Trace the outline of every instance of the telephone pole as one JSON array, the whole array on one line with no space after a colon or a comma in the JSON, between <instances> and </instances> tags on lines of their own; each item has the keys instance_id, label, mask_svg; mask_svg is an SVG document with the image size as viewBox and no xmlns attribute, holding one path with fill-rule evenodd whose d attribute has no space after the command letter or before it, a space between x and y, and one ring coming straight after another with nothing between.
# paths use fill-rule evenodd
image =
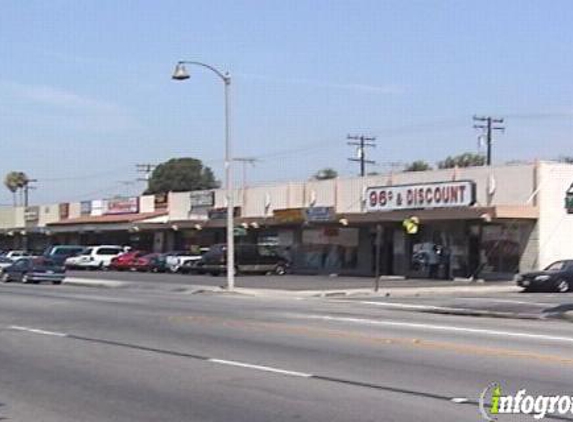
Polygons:
<instances>
[{"instance_id":1,"label":"telephone pole","mask_svg":"<svg viewBox=\"0 0 573 422\"><path fill-rule=\"evenodd\" d=\"M26 179L25 183L23 187L24 195L24 206L28 208L29 202L29 190L31 189L35 189L35 187L34 186L30 186L31 183L35 183L39 180L35 179Z\"/></svg>"},{"instance_id":2,"label":"telephone pole","mask_svg":"<svg viewBox=\"0 0 573 422\"><path fill-rule=\"evenodd\" d=\"M147 183L147 187L149 188L149 181L151 174L155 169L158 166L153 164L147 163L143 163L145 164L136 164L136 169L137 173L145 175L142 177L137 178L137 181L142 181Z\"/></svg>"},{"instance_id":3,"label":"telephone pole","mask_svg":"<svg viewBox=\"0 0 573 422\"><path fill-rule=\"evenodd\" d=\"M505 126L501 126L504 122L504 118L495 118L491 116L475 116L474 114L473 118L474 122L479 122L479 124L474 124L474 129L482 129L486 134L486 144L487 148L486 165L489 166L491 165L492 145L492 139L493 131L497 130L502 132L505 130Z\"/></svg>"},{"instance_id":4,"label":"telephone pole","mask_svg":"<svg viewBox=\"0 0 573 422\"><path fill-rule=\"evenodd\" d=\"M349 161L360 162L360 173L361 177L364 177L366 173L366 164L375 164L375 161L366 159L365 147L374 147L377 145L375 144L376 138L374 137L369 137L362 135L358 136L354 135L355 136L348 135L347 139L355 142L347 142L347 144L353 146L357 146L357 158L348 158Z\"/></svg>"},{"instance_id":5,"label":"telephone pole","mask_svg":"<svg viewBox=\"0 0 573 422\"><path fill-rule=\"evenodd\" d=\"M247 164L249 164L254 167L256 162L260 161L259 159L252 157L236 157L231 160L233 161L242 163L242 186L243 190L246 188L247 184Z\"/></svg>"}]
</instances>

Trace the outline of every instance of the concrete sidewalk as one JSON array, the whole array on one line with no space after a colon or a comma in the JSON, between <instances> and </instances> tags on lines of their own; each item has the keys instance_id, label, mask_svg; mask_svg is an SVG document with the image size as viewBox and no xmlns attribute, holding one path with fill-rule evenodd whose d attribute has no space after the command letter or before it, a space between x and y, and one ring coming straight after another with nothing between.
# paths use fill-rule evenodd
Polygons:
<instances>
[{"instance_id":1,"label":"concrete sidewalk","mask_svg":"<svg viewBox=\"0 0 573 422\"><path fill-rule=\"evenodd\" d=\"M374 292L374 281L363 278L359 279L347 277L337 278L300 276L290 276L296 280L292 283L286 278L268 277L255 277L256 283L249 283L247 277L238 277L234 293L259 297L271 296L296 297L344 297L355 296L392 297L451 296L469 294L489 294L518 292L519 288L512 282L497 282L479 283L467 281L452 281L413 279L403 280L390 279L381 281L378 292ZM106 274L107 278L83 277L67 277L63 284L79 286L107 288L135 288L155 290L162 290L196 294L201 293L229 293L225 287L223 278L217 279L219 285L207 284L194 284L169 281L146 282L130 281L108 278L111 274ZM241 287L250 284L255 286L251 287ZM280 288L287 284L288 288ZM293 288L295 283L297 288Z\"/></svg>"}]
</instances>

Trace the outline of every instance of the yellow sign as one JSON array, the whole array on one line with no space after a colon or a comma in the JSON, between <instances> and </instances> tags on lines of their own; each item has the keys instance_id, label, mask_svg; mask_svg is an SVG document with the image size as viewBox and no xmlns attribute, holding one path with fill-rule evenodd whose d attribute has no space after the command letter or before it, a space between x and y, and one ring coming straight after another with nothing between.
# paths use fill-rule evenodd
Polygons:
<instances>
[{"instance_id":1,"label":"yellow sign","mask_svg":"<svg viewBox=\"0 0 573 422\"><path fill-rule=\"evenodd\" d=\"M402 224L407 234L413 235L418 233L419 229L419 221L418 217L413 216L404 220Z\"/></svg>"},{"instance_id":2,"label":"yellow sign","mask_svg":"<svg viewBox=\"0 0 573 422\"><path fill-rule=\"evenodd\" d=\"M299 208L292 209L281 209L273 211L273 215L276 221L282 223L300 223L304 222L303 209Z\"/></svg>"}]
</instances>

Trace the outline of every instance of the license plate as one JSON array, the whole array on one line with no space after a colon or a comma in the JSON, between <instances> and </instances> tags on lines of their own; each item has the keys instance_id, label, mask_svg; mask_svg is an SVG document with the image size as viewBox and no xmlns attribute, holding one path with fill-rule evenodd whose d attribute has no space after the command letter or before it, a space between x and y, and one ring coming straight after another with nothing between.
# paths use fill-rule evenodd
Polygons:
<instances>
[{"instance_id":1,"label":"license plate","mask_svg":"<svg viewBox=\"0 0 573 422\"><path fill-rule=\"evenodd\" d=\"M522 283L523 286L528 286L530 285L530 281L528 280L523 280Z\"/></svg>"},{"instance_id":2,"label":"license plate","mask_svg":"<svg viewBox=\"0 0 573 422\"><path fill-rule=\"evenodd\" d=\"M54 271L50 270L46 271L47 274L54 274Z\"/></svg>"}]
</instances>

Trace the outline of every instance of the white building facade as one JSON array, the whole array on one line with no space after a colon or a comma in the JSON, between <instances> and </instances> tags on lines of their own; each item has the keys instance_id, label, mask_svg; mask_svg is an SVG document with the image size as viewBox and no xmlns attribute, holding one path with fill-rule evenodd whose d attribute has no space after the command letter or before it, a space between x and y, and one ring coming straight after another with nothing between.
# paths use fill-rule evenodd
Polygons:
<instances>
[{"instance_id":1,"label":"white building facade","mask_svg":"<svg viewBox=\"0 0 573 422\"><path fill-rule=\"evenodd\" d=\"M293 182L252 187L234 190L235 220L237 242L257 243L263 247L276 247L293 261L293 271L308 273L329 273L367 275L397 275L415 277L505 277L516 272L538 269L558 259L573 258L573 207L566 207L566 196L573 182L573 165L549 162L527 164L397 173L359 178L340 178L323 181ZM38 250L50 244L71 244L122 243L152 251L182 250L224 242L225 191L213 190L131 198L98 199L84 202L0 209L0 241L2 248L25 247ZM404 222L418 221L417 230L406 230Z\"/></svg>"}]
</instances>

